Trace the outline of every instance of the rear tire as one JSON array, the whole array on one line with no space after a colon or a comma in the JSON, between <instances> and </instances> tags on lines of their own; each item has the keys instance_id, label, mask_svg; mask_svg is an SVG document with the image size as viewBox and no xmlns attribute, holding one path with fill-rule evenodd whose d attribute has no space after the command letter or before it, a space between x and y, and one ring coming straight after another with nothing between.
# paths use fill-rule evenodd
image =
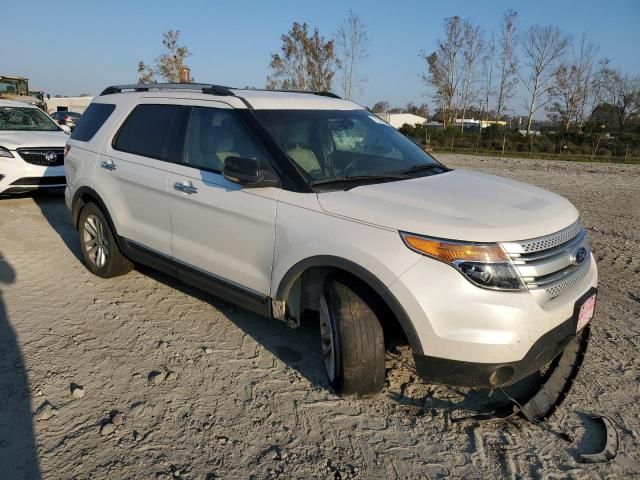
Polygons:
<instances>
[{"instance_id":1,"label":"rear tire","mask_svg":"<svg viewBox=\"0 0 640 480\"><path fill-rule=\"evenodd\" d=\"M93 203L89 203L84 206L79 216L78 227L81 252L86 268L98 277L107 278L123 275L132 270L133 264L121 253L114 234L106 217L98 206Z\"/></svg>"},{"instance_id":2,"label":"rear tire","mask_svg":"<svg viewBox=\"0 0 640 480\"><path fill-rule=\"evenodd\" d=\"M325 282L323 295L320 300L320 318L322 347L326 370L331 384L338 394L362 396L380 392L384 386L385 374L385 353L383 329L373 308L375 304L374 297L364 284L346 275L335 275L329 277Z\"/></svg>"}]
</instances>

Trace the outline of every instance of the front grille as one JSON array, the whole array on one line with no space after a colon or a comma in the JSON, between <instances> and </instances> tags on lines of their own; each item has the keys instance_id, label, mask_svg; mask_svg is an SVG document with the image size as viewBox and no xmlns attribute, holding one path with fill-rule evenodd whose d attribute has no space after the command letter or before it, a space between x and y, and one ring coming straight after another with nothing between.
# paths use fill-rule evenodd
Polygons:
<instances>
[{"instance_id":1,"label":"front grille","mask_svg":"<svg viewBox=\"0 0 640 480\"><path fill-rule=\"evenodd\" d=\"M65 176L49 176L47 177L24 177L14 181L11 185L38 186L62 185L66 185L66 180Z\"/></svg>"},{"instance_id":2,"label":"front grille","mask_svg":"<svg viewBox=\"0 0 640 480\"><path fill-rule=\"evenodd\" d=\"M21 158L28 163L41 166L59 166L64 164L64 149L59 147L51 148L42 147L40 148L28 148L18 149L17 151ZM54 158L48 161L47 157ZM52 157L55 153L55 158Z\"/></svg>"},{"instance_id":3,"label":"front grille","mask_svg":"<svg viewBox=\"0 0 640 480\"><path fill-rule=\"evenodd\" d=\"M502 244L529 290L536 294L544 302L552 299L581 280L589 271L591 264L590 250L586 231L578 220L570 226L556 233L535 239L518 242L510 242ZM579 256L583 257L581 262L577 261Z\"/></svg>"}]
</instances>

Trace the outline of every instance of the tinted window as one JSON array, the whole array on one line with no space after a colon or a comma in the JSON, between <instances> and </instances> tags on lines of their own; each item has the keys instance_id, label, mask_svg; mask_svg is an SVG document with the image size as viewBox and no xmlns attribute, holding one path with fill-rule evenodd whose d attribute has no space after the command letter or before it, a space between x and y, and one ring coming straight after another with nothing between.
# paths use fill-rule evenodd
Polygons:
<instances>
[{"instance_id":1,"label":"tinted window","mask_svg":"<svg viewBox=\"0 0 640 480\"><path fill-rule=\"evenodd\" d=\"M171 162L179 162L182 157L183 135L190 108L185 106L145 104L137 106L124 122L114 142L113 148L117 150Z\"/></svg>"},{"instance_id":2,"label":"tinted window","mask_svg":"<svg viewBox=\"0 0 640 480\"><path fill-rule=\"evenodd\" d=\"M92 103L82 116L78 124L71 135L71 139L86 142L91 140L96 133L115 109L115 105L111 104L96 103ZM56 118L61 117L65 112L58 112Z\"/></svg>"},{"instance_id":3,"label":"tinted window","mask_svg":"<svg viewBox=\"0 0 640 480\"><path fill-rule=\"evenodd\" d=\"M265 169L270 168L266 153L260 143L256 140L238 117L235 111L228 109L219 109L203 107L193 107L190 116L185 142L185 150L182 163L191 167L217 172L221 171L227 158L232 156L257 159Z\"/></svg>"}]
</instances>

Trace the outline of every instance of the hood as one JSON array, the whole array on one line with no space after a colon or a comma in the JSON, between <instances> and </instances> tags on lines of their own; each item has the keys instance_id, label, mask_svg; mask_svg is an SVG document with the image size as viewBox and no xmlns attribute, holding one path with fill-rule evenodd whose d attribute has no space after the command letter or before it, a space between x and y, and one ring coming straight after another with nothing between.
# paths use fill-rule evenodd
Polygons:
<instances>
[{"instance_id":1,"label":"hood","mask_svg":"<svg viewBox=\"0 0 640 480\"><path fill-rule=\"evenodd\" d=\"M559 231L577 220L578 212L570 202L558 195L534 186L496 176L463 170L454 170L442 174L401 181L362 186L345 191L319 193L318 198L322 209L330 213L389 228L441 238L479 242L512 241L534 238Z\"/></svg>"},{"instance_id":2,"label":"hood","mask_svg":"<svg viewBox=\"0 0 640 480\"><path fill-rule=\"evenodd\" d=\"M0 131L0 146L12 150L19 148L29 147L33 148L38 147L64 147L69 136L62 131Z\"/></svg>"}]
</instances>

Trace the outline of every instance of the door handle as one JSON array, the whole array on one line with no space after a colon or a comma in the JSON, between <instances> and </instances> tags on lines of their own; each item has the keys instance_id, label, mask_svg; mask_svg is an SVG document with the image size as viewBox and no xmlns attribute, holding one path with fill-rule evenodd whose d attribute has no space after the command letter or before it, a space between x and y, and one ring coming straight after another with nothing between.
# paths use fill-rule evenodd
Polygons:
<instances>
[{"instance_id":1,"label":"door handle","mask_svg":"<svg viewBox=\"0 0 640 480\"><path fill-rule=\"evenodd\" d=\"M112 171L116 170L117 167L113 161L101 161L100 164L101 168L103 168L107 170Z\"/></svg>"},{"instance_id":2,"label":"door handle","mask_svg":"<svg viewBox=\"0 0 640 480\"><path fill-rule=\"evenodd\" d=\"M188 194L194 194L198 192L198 188L194 186L189 182L187 183L183 183L178 182L174 183L174 189L181 192Z\"/></svg>"}]
</instances>

